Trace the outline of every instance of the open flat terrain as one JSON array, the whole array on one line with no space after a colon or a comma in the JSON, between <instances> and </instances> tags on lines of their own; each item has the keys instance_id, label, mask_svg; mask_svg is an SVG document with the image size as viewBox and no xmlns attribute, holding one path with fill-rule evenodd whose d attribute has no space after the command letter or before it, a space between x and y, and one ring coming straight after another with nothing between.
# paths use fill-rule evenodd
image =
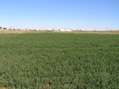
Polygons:
<instances>
[{"instance_id":1,"label":"open flat terrain","mask_svg":"<svg viewBox=\"0 0 119 89\"><path fill-rule=\"evenodd\" d=\"M12 33L16 34L29 33L47 33L45 32L54 33L82 33L95 34L119 34L119 31L70 31L72 32L68 31L26 31L20 30L16 31L18 30L14 31L6 31L2 30L1 29L0 34L5 34L3 33L7 34Z\"/></svg>"},{"instance_id":2,"label":"open flat terrain","mask_svg":"<svg viewBox=\"0 0 119 89\"><path fill-rule=\"evenodd\" d=\"M23 31L24 34L0 34L0 85L1 89L119 89L119 35L117 34L85 34L63 33L24 33ZM9 33L12 33L12 31L9 31ZM18 31L14 31L14 33L16 32ZM18 33L20 33L19 30Z\"/></svg>"}]
</instances>

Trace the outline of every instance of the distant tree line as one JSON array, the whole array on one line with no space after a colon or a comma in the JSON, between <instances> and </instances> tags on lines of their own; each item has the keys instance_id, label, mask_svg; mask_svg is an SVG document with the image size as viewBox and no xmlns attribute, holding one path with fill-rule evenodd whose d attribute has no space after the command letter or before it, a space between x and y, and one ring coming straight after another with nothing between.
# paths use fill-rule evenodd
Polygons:
<instances>
[{"instance_id":1,"label":"distant tree line","mask_svg":"<svg viewBox=\"0 0 119 89\"><path fill-rule=\"evenodd\" d=\"M3 28L1 27L0 27L1 30Z\"/></svg>"},{"instance_id":2,"label":"distant tree line","mask_svg":"<svg viewBox=\"0 0 119 89\"><path fill-rule=\"evenodd\" d=\"M4 27L4 28L0 26L0 29L6 30L7 28Z\"/></svg>"}]
</instances>

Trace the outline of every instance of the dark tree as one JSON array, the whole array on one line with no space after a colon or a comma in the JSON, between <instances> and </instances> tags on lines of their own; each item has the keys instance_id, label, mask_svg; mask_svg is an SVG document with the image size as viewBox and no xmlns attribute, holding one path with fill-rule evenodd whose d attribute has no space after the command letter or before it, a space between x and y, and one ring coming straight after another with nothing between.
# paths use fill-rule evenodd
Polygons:
<instances>
[{"instance_id":1,"label":"dark tree","mask_svg":"<svg viewBox=\"0 0 119 89\"><path fill-rule=\"evenodd\" d=\"M8 28L3 28L5 30Z\"/></svg>"},{"instance_id":2,"label":"dark tree","mask_svg":"<svg viewBox=\"0 0 119 89\"><path fill-rule=\"evenodd\" d=\"M1 27L0 27L1 30L3 28Z\"/></svg>"}]
</instances>

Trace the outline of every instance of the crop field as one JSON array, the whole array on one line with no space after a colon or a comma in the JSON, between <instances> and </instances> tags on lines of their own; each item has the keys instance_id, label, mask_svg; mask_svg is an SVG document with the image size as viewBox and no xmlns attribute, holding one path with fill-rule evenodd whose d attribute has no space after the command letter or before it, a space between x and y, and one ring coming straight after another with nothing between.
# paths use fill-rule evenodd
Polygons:
<instances>
[{"instance_id":1,"label":"crop field","mask_svg":"<svg viewBox=\"0 0 119 89\"><path fill-rule=\"evenodd\" d=\"M26 33L22 34L0 34L0 89L119 89L119 35L117 34L84 34L64 33Z\"/></svg>"}]
</instances>

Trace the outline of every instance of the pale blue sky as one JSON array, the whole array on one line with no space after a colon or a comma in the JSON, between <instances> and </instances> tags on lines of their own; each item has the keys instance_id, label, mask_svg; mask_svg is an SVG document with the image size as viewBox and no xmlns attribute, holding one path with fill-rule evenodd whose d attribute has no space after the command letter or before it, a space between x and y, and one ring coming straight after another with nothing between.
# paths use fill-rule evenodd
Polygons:
<instances>
[{"instance_id":1,"label":"pale blue sky","mask_svg":"<svg viewBox=\"0 0 119 89\"><path fill-rule=\"evenodd\" d=\"M9 28L29 28L36 29L34 28L45 29L53 29L51 28L60 29L74 29L95 30L93 29L100 30L105 29L105 30L109 29L114 30L119 30L119 0L0 0L0 26L3 26Z\"/></svg>"}]
</instances>

